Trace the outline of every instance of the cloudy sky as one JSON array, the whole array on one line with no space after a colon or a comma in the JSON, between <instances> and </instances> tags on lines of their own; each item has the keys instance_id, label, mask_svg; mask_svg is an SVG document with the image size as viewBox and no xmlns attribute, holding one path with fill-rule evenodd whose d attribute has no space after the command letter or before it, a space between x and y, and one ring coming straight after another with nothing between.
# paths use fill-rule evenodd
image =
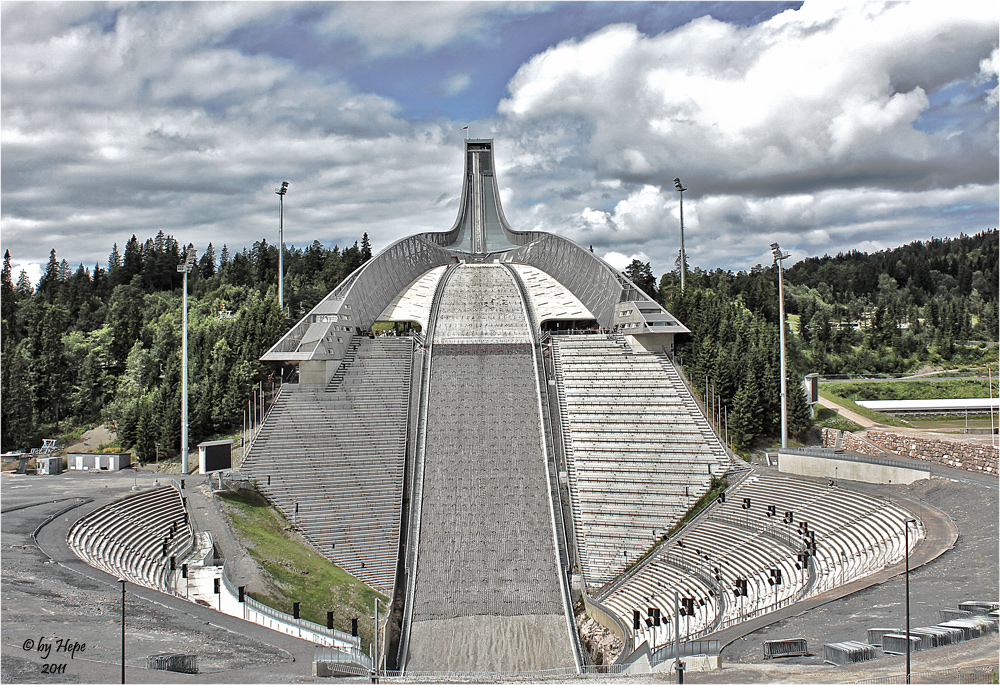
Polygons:
<instances>
[{"instance_id":1,"label":"cloudy sky","mask_svg":"<svg viewBox=\"0 0 1000 685\"><path fill-rule=\"evenodd\" d=\"M552 231L573 238L620 267L638 255L658 274L673 268L679 245L678 197L672 178L685 183L685 244L691 266L737 269L770 262L768 245L776 240L796 258L855 249L873 251L918 240L978 232L998 224L998 10L995 2L861 2L834 3L678 2L83 3L3 2L0 41L2 101L2 245L34 277L52 249L72 264L105 264L112 245L162 230L185 242L240 250L261 238L277 241L278 205L275 186L290 181L285 207L285 242L350 245L367 231L376 250L415 231L448 229L455 219L461 186L463 125L475 136L493 138L505 214L515 228Z\"/></svg>"}]
</instances>

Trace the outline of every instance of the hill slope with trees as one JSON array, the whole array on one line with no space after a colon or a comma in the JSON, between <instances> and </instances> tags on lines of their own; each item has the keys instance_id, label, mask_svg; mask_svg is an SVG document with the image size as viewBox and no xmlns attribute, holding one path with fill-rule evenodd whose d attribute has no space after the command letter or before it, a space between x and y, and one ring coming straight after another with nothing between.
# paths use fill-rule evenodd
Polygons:
<instances>
[{"instance_id":1,"label":"hill slope with trees","mask_svg":"<svg viewBox=\"0 0 1000 685\"><path fill-rule=\"evenodd\" d=\"M120 446L134 449L139 460L152 460L158 442L161 456L177 453L180 440L181 334L181 276L176 270L190 250L162 232L141 242L133 235L121 252L115 244L105 265L72 269L52 251L43 276L35 288L24 273L14 281L9 253L5 254L0 290L3 451L39 445L41 438L103 422L118 432ZM995 363L998 326L998 233L995 229L971 236L920 242L872 254L856 252L803 260L785 271L788 371L790 429L801 436L810 426L809 413L799 389L804 374L912 372L925 366ZM234 255L207 244L189 278L190 443L238 430L250 390L277 370L258 359L303 314L372 255L367 235L348 249L326 248L317 241L305 248L286 247L285 316L277 305L278 250L262 240ZM728 418L729 439L741 452L777 436L780 429L780 384L777 269L772 266L737 272L690 270L682 294L676 270L656 278L648 264L635 260L624 272L693 331L675 347L693 387L702 392L708 382Z\"/></svg>"},{"instance_id":2,"label":"hill slope with trees","mask_svg":"<svg viewBox=\"0 0 1000 685\"><path fill-rule=\"evenodd\" d=\"M105 422L116 432L122 448L134 448L139 460L152 460L158 442L161 455L176 454L180 443L182 275L176 271L191 249L162 232L142 243L133 235L121 253L115 244L106 265L71 270L66 260L59 261L54 248L39 284L34 288L24 273L13 283L9 251L5 254L0 289L2 308L2 450L32 447L63 430ZM189 415L191 444L239 428L250 390L275 370L260 363L258 358L303 314L372 255L366 233L360 246L324 248L318 241L304 249L286 247L285 268L286 318L277 304L278 249L262 241L232 256L224 245L218 254L209 242L189 277Z\"/></svg>"}]
</instances>

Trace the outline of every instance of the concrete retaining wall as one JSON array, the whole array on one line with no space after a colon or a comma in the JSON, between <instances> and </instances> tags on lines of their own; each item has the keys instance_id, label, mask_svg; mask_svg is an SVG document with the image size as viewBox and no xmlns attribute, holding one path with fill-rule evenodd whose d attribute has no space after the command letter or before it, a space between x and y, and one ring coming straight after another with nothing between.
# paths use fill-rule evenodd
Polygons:
<instances>
[{"instance_id":1,"label":"concrete retaining wall","mask_svg":"<svg viewBox=\"0 0 1000 685\"><path fill-rule=\"evenodd\" d=\"M880 484L909 484L915 481L930 478L930 472L904 468L806 455L782 453L778 452L779 471L799 475L836 479L843 479L860 482Z\"/></svg>"}]
</instances>

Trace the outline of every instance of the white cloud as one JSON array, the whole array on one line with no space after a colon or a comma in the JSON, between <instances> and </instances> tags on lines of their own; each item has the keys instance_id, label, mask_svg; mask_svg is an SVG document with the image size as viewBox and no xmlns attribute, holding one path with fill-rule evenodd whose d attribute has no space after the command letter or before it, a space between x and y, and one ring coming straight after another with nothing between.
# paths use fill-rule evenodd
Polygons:
<instances>
[{"instance_id":1,"label":"white cloud","mask_svg":"<svg viewBox=\"0 0 1000 685\"><path fill-rule=\"evenodd\" d=\"M1000 72L1000 48L994 48L989 58L984 58L980 63L980 68L979 79L984 82L988 82L997 79ZM987 92L986 100L989 105L998 106L998 87L995 86Z\"/></svg>"},{"instance_id":2,"label":"white cloud","mask_svg":"<svg viewBox=\"0 0 1000 685\"><path fill-rule=\"evenodd\" d=\"M463 72L450 76L443 81L441 89L444 95L449 96L453 96L458 94L467 89L471 82L471 74Z\"/></svg>"},{"instance_id":3,"label":"white cloud","mask_svg":"<svg viewBox=\"0 0 1000 685\"><path fill-rule=\"evenodd\" d=\"M612 251L605 254L603 259L612 266L620 271L624 271L629 266L633 260L638 260L646 264L650 259L645 253L641 252L634 253L628 256L619 252Z\"/></svg>"},{"instance_id":4,"label":"white cloud","mask_svg":"<svg viewBox=\"0 0 1000 685\"><path fill-rule=\"evenodd\" d=\"M950 139L920 130L916 123L929 106L928 94L956 80L972 81L982 54L996 46L997 11L985 13L977 3L948 5L924 3L864 4L819 2L785 12L762 24L743 29L705 16L674 31L646 37L632 25L613 25L579 40L567 40L524 64L509 83L509 97L500 103L499 112L525 128L549 118L571 123L584 134L578 158L604 175L661 185L676 175L683 175L698 192L734 190L768 194L795 182L820 188L838 177L880 185L902 187L924 184L946 164L950 177L939 182L984 182L996 173L995 128L992 149L983 150L975 131Z\"/></svg>"},{"instance_id":5,"label":"white cloud","mask_svg":"<svg viewBox=\"0 0 1000 685\"><path fill-rule=\"evenodd\" d=\"M340 2L331 4L329 13L319 24L320 30L330 35L350 37L361 43L368 54L375 56L396 55L418 50L430 51L451 43L462 42L472 43L490 40L489 22L499 17L508 14L537 11L534 3L457 2Z\"/></svg>"},{"instance_id":6,"label":"white cloud","mask_svg":"<svg viewBox=\"0 0 1000 685\"><path fill-rule=\"evenodd\" d=\"M811 4L746 29L705 17L667 33L647 36L630 24L616 24L552 47L520 66L495 117L485 121L413 118L401 104L355 85L320 59L310 67L282 56L297 46L249 50L233 37L276 26L306 25L323 49L360 51L379 59L489 39L510 14L538 11L537 5L469 3L131 3L109 5L16 3L2 4L3 241L15 260L43 265L52 246L73 264L104 263L114 241L121 247L133 232L142 240L162 229L182 241L241 249L259 239L277 240L277 183L292 182L284 207L287 243L351 243L367 231L376 250L403 235L451 227L461 189L463 124L474 136L495 137L497 177L506 216L516 228L549 230L571 237L623 269L634 258L650 261L656 274L672 269L679 245L677 194L670 180L679 175L688 187L684 208L686 247L692 266L746 268L766 257L774 239L796 257L974 231L995 225L997 198L996 88L983 101L971 98L997 76L997 10L973 11L967 3ZM480 95L470 85L483 66L470 58L469 63L442 65L426 82L459 100ZM965 119L944 116L965 96Z\"/></svg>"}]
</instances>

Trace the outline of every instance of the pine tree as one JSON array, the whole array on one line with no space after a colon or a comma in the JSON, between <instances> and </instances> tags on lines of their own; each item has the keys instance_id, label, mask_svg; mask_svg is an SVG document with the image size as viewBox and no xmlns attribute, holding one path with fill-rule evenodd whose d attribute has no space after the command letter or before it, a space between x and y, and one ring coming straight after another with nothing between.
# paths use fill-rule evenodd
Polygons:
<instances>
[{"instance_id":1,"label":"pine tree","mask_svg":"<svg viewBox=\"0 0 1000 685\"><path fill-rule=\"evenodd\" d=\"M212 277L216 272L214 247L211 242L209 242L203 255L198 265L200 277L208 278Z\"/></svg>"},{"instance_id":2,"label":"pine tree","mask_svg":"<svg viewBox=\"0 0 1000 685\"><path fill-rule=\"evenodd\" d=\"M13 323L16 310L15 290L12 278L12 270L10 252L5 250L2 272L0 276L0 319L2 319L3 338L4 342L0 349L6 346L6 338L8 327Z\"/></svg>"},{"instance_id":3,"label":"pine tree","mask_svg":"<svg viewBox=\"0 0 1000 685\"><path fill-rule=\"evenodd\" d=\"M362 239L361 246L361 256L362 262L365 262L372 258L372 253L370 241L367 232L365 232Z\"/></svg>"}]
</instances>

